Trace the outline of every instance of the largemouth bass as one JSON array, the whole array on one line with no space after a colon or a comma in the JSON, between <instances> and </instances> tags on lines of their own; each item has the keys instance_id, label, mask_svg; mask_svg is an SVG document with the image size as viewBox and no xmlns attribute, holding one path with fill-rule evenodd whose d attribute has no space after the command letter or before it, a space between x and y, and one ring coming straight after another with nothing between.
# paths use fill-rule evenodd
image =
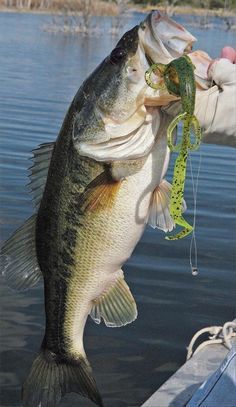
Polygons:
<instances>
[{"instance_id":1,"label":"largemouth bass","mask_svg":"<svg viewBox=\"0 0 236 407\"><path fill-rule=\"evenodd\" d=\"M23 407L52 407L58 404L63 395L73 391L89 398L101 407L103 403L84 350L83 339L84 327L89 314L97 324L103 320L108 327L118 327L133 322L137 316L136 303L124 278L122 266L131 255L134 248L141 236L147 223L166 231L172 230L174 223L169 212L169 203L171 187L163 178L168 167L169 155L167 144L166 131L169 121L159 108L177 99L166 91L151 89L146 83L144 75L151 61L165 63L183 54L192 44L195 38L182 27L157 12L153 12L146 20L126 33L111 53L97 68L82 85L71 104L56 142L44 144L34 151L34 164L31 170L31 187L37 211L5 244L2 250L5 263L5 276L10 286L17 289L31 288L42 276L44 281L46 323L45 334L39 353L23 386Z\"/></svg>"}]
</instances>

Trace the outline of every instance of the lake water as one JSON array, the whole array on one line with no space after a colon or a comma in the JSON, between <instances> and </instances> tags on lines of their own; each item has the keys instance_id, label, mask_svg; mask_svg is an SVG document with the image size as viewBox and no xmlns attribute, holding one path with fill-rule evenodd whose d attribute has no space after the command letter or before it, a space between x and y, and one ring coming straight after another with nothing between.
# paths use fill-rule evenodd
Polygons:
<instances>
[{"instance_id":1,"label":"lake water","mask_svg":"<svg viewBox=\"0 0 236 407\"><path fill-rule=\"evenodd\" d=\"M163 233L148 228L125 267L126 278L137 301L139 316L136 322L121 329L109 329L102 325L98 326L88 319L85 335L85 347L106 407L140 406L185 360L187 346L193 334L201 328L210 325L220 325L235 317L236 278L235 261L236 226L235 207L236 202L235 161L235 149L204 144L201 148L202 162L199 183L197 223L197 235L200 273L196 278L191 275L189 264L189 252L190 238L172 242L165 241ZM100 36L87 37L48 33L41 28L50 21L50 17L42 15L0 13L0 80L1 188L1 240L5 240L32 212L32 206L25 188L30 151L40 143L55 140L69 104L83 80L113 47L117 40L108 33L110 18L96 19L103 29ZM10 290L1 279L0 295L1 301L1 366L0 370L1 390L0 406L7 407L20 406L20 388L42 339L44 326L43 291L41 286L25 293L16 293ZM203 30L187 25L199 41L197 47L206 50L215 58L223 45L234 45L235 34L222 28ZM72 394L63 399L61 406L72 407L79 405L86 407L92 406L91 402ZM191 181L189 175L185 195L191 217L193 205ZM144 17L136 13L126 19L126 27L132 27ZM196 172L199 153L194 153L193 164Z\"/></svg>"}]
</instances>

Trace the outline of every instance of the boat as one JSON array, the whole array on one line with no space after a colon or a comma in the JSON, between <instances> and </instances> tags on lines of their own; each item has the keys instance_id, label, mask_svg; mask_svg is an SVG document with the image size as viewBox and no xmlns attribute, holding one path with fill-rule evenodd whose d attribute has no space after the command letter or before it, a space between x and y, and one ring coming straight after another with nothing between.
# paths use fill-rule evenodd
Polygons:
<instances>
[{"instance_id":1,"label":"boat","mask_svg":"<svg viewBox=\"0 0 236 407\"><path fill-rule=\"evenodd\" d=\"M227 322L222 326L216 326L204 328L195 334L188 347L187 358L186 363L159 388L141 407L227 407L236 407L236 319L231 322ZM201 344L193 351L196 342L200 337L208 333L210 338Z\"/></svg>"}]
</instances>

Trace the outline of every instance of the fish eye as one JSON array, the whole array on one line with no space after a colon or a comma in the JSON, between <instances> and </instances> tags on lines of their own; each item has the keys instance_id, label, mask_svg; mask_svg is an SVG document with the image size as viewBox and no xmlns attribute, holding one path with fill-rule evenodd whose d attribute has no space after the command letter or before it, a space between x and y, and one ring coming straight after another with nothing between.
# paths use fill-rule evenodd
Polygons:
<instances>
[{"instance_id":1,"label":"fish eye","mask_svg":"<svg viewBox=\"0 0 236 407\"><path fill-rule=\"evenodd\" d=\"M110 62L114 64L118 63L124 59L127 55L127 51L123 48L121 47L117 47L111 52L110 57Z\"/></svg>"}]
</instances>

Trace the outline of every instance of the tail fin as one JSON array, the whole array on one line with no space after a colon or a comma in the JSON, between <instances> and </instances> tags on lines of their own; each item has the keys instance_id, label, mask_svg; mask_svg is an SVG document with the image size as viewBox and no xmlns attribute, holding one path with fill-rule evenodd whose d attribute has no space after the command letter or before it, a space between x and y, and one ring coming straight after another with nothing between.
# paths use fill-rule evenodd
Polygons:
<instances>
[{"instance_id":1,"label":"tail fin","mask_svg":"<svg viewBox=\"0 0 236 407\"><path fill-rule=\"evenodd\" d=\"M74 359L68 359L58 360L57 355L47 350L41 350L41 351L37 358L33 362L30 373L23 385L22 393L23 405L25 407L55 407L66 393L75 392L89 398L99 406L103 407L103 403L95 381L93 377L91 368L86 358Z\"/></svg>"}]
</instances>

